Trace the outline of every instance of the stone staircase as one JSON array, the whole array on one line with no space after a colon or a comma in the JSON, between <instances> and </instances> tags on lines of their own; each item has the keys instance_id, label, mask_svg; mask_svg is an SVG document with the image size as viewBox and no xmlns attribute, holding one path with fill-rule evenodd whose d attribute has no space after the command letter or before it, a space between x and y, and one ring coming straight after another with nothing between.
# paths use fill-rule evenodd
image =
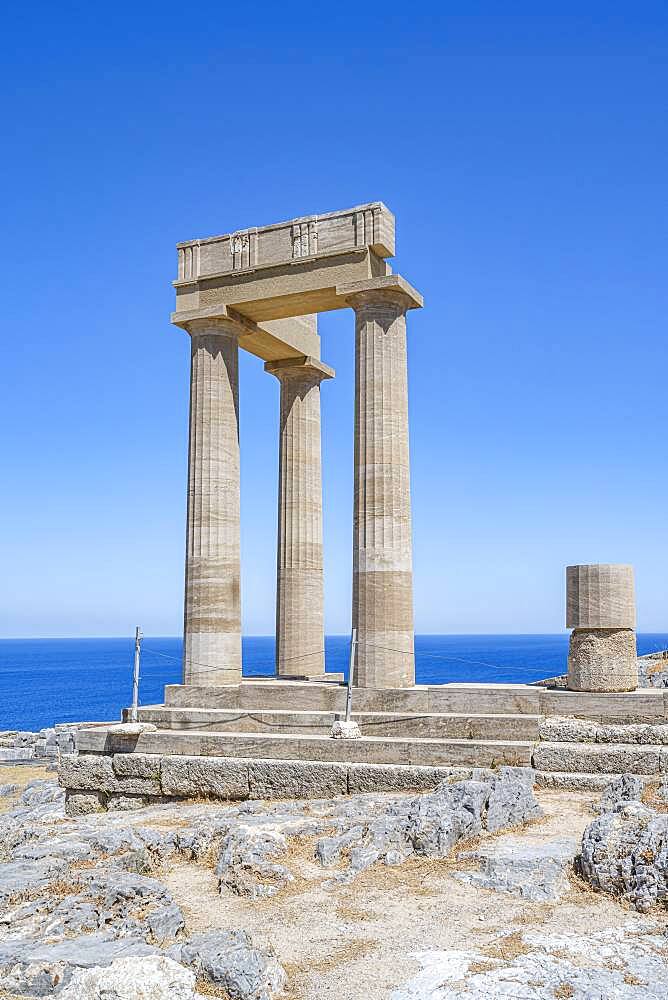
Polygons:
<instances>
[{"instance_id":1,"label":"stone staircase","mask_svg":"<svg viewBox=\"0 0 668 1000\"><path fill-rule=\"evenodd\" d=\"M84 755L142 755L154 761L199 761L200 770L205 766L220 774L232 768L248 770L251 796L257 767L264 766L262 788L271 787L273 795L280 796L282 776L301 767L302 785L317 795L319 787L331 787L324 775L336 773L347 788L357 787L362 767L369 789L431 787L450 772L503 765L534 766L538 782L546 787L599 788L619 773L630 772L656 782L668 769L668 691L645 689L627 694L585 694L528 685L453 684L402 689L354 689L353 716L363 733L359 740L335 740L330 737L331 725L345 710L346 691L342 684L248 679L237 686L200 688L168 686L164 705L142 706L139 719L158 728L133 736L111 729L80 732L77 746ZM267 768L271 769L271 782L266 783ZM130 775L131 765L122 764Z\"/></svg>"}]
</instances>

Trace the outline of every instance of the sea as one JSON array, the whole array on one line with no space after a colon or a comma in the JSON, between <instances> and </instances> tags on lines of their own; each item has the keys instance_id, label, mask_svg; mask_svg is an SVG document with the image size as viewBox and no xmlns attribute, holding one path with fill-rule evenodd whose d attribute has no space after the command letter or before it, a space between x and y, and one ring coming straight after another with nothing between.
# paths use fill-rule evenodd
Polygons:
<instances>
[{"instance_id":1,"label":"sea","mask_svg":"<svg viewBox=\"0 0 668 1000\"><path fill-rule=\"evenodd\" d=\"M131 704L134 637L122 638L32 639L0 639L0 731L15 729L35 731L62 722L119 720L122 708ZM526 683L566 672L568 634L548 635L416 635L416 679L418 683L476 682ZM140 704L162 703L164 684L180 682L182 640L174 637L145 637L142 643L140 665ZM274 637L250 636L243 638L244 676L271 676L274 671ZM327 671L348 673L350 637L334 635L325 638ZM639 655L668 647L668 634L639 633L637 639Z\"/></svg>"}]
</instances>

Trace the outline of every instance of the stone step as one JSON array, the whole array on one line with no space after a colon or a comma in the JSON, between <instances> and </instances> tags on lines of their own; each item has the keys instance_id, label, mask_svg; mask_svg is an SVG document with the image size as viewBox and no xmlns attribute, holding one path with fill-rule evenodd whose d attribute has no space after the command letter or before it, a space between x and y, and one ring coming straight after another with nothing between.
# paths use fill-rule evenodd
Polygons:
<instances>
[{"instance_id":1,"label":"stone step","mask_svg":"<svg viewBox=\"0 0 668 1000\"><path fill-rule=\"evenodd\" d=\"M352 715L364 735L445 739L449 738L505 740L538 740L540 716L524 714L482 714L426 713L415 715L404 713L380 712L357 712ZM329 735L337 713L328 711L252 710L209 708L175 708L156 705L142 707L139 711L139 721L155 723L160 729L190 731L256 733L289 733L295 735Z\"/></svg>"},{"instance_id":2,"label":"stone step","mask_svg":"<svg viewBox=\"0 0 668 1000\"><path fill-rule=\"evenodd\" d=\"M540 688L517 684L446 684L383 689L353 688L353 711L428 714L454 713L459 714L541 714L540 703L543 692ZM346 689L343 684L264 680L245 680L238 685L201 687L169 684L165 690L165 704L169 707L218 708L235 709L345 712Z\"/></svg>"},{"instance_id":3,"label":"stone step","mask_svg":"<svg viewBox=\"0 0 668 1000\"><path fill-rule=\"evenodd\" d=\"M533 764L537 771L547 773L552 772L578 774L614 775L622 773L631 773L645 775L659 775L668 771L668 746L631 744L604 744L561 742L541 742L534 747Z\"/></svg>"},{"instance_id":4,"label":"stone step","mask_svg":"<svg viewBox=\"0 0 668 1000\"><path fill-rule=\"evenodd\" d=\"M447 714L571 716L606 723L643 723L662 724L668 722L668 689L642 689L627 693L594 693L554 690L523 684L466 684L419 685L409 688L387 689L355 688L353 692L353 713ZM165 690L165 705L172 708L213 708L258 711L323 711L344 713L347 690L344 685L330 682L281 681L270 679L244 679L241 684L203 687L178 685L168 685Z\"/></svg>"},{"instance_id":5,"label":"stone step","mask_svg":"<svg viewBox=\"0 0 668 1000\"><path fill-rule=\"evenodd\" d=\"M610 782L621 776L616 773L565 772L553 771L540 771L536 772L536 783L539 787L551 789L601 792ZM660 776L654 775L637 775L644 784L656 785L660 784Z\"/></svg>"},{"instance_id":6,"label":"stone step","mask_svg":"<svg viewBox=\"0 0 668 1000\"><path fill-rule=\"evenodd\" d=\"M81 752L171 754L249 758L292 759L311 761L377 763L435 766L447 765L496 766L501 764L526 766L530 764L533 744L529 741L450 739L425 739L365 736L357 740L335 740L323 735L264 734L227 732L217 733L192 731L160 730L130 737L112 730L104 731L80 731L78 745Z\"/></svg>"}]
</instances>

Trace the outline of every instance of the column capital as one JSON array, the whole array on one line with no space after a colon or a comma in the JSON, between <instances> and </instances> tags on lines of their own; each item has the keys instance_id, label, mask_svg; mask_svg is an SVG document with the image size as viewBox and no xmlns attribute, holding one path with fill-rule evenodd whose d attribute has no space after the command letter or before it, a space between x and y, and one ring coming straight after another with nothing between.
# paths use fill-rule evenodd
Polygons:
<instances>
[{"instance_id":1,"label":"column capital","mask_svg":"<svg viewBox=\"0 0 668 1000\"><path fill-rule=\"evenodd\" d=\"M183 323L182 327L192 338L203 336L217 336L231 338L239 338L246 332L243 326L234 320L228 317L211 317L205 318L193 319Z\"/></svg>"},{"instance_id":2,"label":"column capital","mask_svg":"<svg viewBox=\"0 0 668 1000\"><path fill-rule=\"evenodd\" d=\"M357 309L368 305L385 304L395 305L401 311L423 307L423 296L400 275L388 275L356 282L347 283L337 286L336 291L352 308Z\"/></svg>"},{"instance_id":3,"label":"column capital","mask_svg":"<svg viewBox=\"0 0 668 1000\"><path fill-rule=\"evenodd\" d=\"M318 383L323 380L332 378L336 375L334 369L315 358L308 356L300 356L265 362L265 371L276 376L280 380L288 378L301 378L310 380L314 383Z\"/></svg>"}]
</instances>

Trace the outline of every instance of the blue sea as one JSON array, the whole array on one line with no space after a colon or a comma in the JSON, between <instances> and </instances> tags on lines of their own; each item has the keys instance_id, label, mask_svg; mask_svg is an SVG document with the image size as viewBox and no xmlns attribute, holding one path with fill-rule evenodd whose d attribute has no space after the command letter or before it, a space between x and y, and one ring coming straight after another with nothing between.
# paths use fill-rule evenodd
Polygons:
<instances>
[{"instance_id":1,"label":"blue sea","mask_svg":"<svg viewBox=\"0 0 668 1000\"><path fill-rule=\"evenodd\" d=\"M37 730L58 722L89 720L116 720L131 701L134 638L95 638L87 639L0 639L0 730L13 729ZM566 672L568 635L420 635L415 637L417 683L471 682L506 682L525 683ZM164 684L180 682L181 639L171 637L146 637L142 643L140 704L162 703ZM274 671L274 637L248 637L243 640L244 675L269 677ZM349 636L328 636L326 640L327 670L348 673ZM668 648L668 634L638 634L639 654Z\"/></svg>"}]
</instances>

